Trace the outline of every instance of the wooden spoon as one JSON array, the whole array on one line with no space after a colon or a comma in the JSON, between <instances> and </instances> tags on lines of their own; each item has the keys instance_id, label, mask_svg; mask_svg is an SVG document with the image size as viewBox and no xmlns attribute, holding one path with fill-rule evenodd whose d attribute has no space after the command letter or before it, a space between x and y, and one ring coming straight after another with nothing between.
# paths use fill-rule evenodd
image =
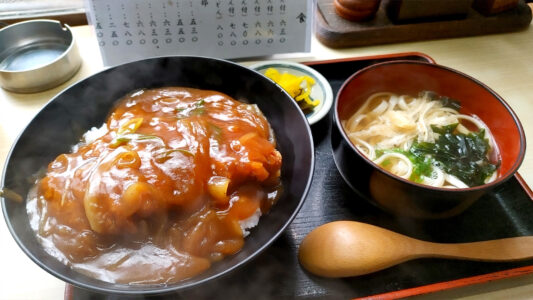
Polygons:
<instances>
[{"instance_id":1,"label":"wooden spoon","mask_svg":"<svg viewBox=\"0 0 533 300\"><path fill-rule=\"evenodd\" d=\"M326 277L345 277L362 275L378 271L409 260L425 257L435 257L470 260L491 261L512 261L533 258L533 236L518 237L470 243L448 244L433 243L415 239L368 224L351 221L338 221L325 224L316 228L305 237L300 246L299 253L299 260L303 267L313 274Z\"/></svg>"}]
</instances>

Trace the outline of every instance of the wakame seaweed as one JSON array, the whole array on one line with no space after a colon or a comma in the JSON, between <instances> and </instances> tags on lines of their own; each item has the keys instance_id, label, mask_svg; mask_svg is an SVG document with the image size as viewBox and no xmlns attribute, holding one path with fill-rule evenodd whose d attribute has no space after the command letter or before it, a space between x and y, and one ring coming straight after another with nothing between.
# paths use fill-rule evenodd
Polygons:
<instances>
[{"instance_id":1,"label":"wakame seaweed","mask_svg":"<svg viewBox=\"0 0 533 300\"><path fill-rule=\"evenodd\" d=\"M487 155L490 149L489 143L485 138L485 130L481 129L477 132L473 132L468 134L454 133L458 123L440 127L432 126L433 131L440 135L434 143L425 142L419 143L414 143L409 152L416 156L424 156L429 155L438 162L440 167L447 173L455 176L469 186L475 186L484 184L485 179L488 177L498 168L499 164L493 164L488 160Z\"/></svg>"},{"instance_id":2,"label":"wakame seaweed","mask_svg":"<svg viewBox=\"0 0 533 300\"><path fill-rule=\"evenodd\" d=\"M432 100L441 102L441 104L445 107L451 108L457 111L459 111L461 107L461 103L457 100L450 98L446 96L441 96L434 92L430 91L424 91L419 94L419 97L423 97L425 96Z\"/></svg>"},{"instance_id":3,"label":"wakame seaweed","mask_svg":"<svg viewBox=\"0 0 533 300\"><path fill-rule=\"evenodd\" d=\"M399 153L404 155L412 162L413 166L413 170L409 179L415 182L421 183L423 181L421 176L430 177L432 173L433 165L434 160L430 157L425 155L419 155L419 153L414 153L410 151L405 151L398 148L393 149L385 150L376 150L377 158L386 153ZM386 160L380 164L386 167L390 162Z\"/></svg>"}]
</instances>

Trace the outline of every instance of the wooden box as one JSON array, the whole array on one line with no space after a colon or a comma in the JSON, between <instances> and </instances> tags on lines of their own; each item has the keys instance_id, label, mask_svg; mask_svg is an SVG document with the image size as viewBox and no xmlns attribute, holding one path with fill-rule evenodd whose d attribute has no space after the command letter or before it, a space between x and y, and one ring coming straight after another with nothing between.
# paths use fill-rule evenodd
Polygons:
<instances>
[{"instance_id":1,"label":"wooden box","mask_svg":"<svg viewBox=\"0 0 533 300\"><path fill-rule=\"evenodd\" d=\"M480 12L485 15L491 15L515 8L518 4L519 0L475 0L474 4L474 8Z\"/></svg>"},{"instance_id":2,"label":"wooden box","mask_svg":"<svg viewBox=\"0 0 533 300\"><path fill-rule=\"evenodd\" d=\"M387 14L392 21L404 23L415 21L422 21L464 18L467 14L472 5L473 0L389 0L385 2Z\"/></svg>"}]
</instances>

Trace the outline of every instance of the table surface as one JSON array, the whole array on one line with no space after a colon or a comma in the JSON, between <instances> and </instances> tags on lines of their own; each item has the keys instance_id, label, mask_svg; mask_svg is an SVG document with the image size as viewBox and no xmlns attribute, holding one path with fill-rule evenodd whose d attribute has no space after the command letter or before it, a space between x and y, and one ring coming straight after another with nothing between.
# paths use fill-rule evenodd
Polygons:
<instances>
[{"instance_id":1,"label":"table surface","mask_svg":"<svg viewBox=\"0 0 533 300\"><path fill-rule=\"evenodd\" d=\"M422 52L434 58L437 63L456 69L472 76L487 84L506 100L521 120L528 140L533 140L533 97L530 93L533 89L533 64L528 63L533 50L533 25L527 30L515 33L428 41L343 49L329 49L313 39L311 53L280 57L295 61L321 60L404 52ZM96 40L90 26L73 27L83 61L81 69L72 79L58 87L44 92L32 94L20 94L10 93L0 89L0 169L3 169L6 157L11 146L16 137L42 106L63 89L103 68ZM5 223L0 220L0 299L62 299L65 284L37 266L20 250L11 236ZM533 294L533 274L464 287L416 297L418 299L429 299L456 298L465 299L530 299ZM533 186L533 151L526 151L525 159L519 171L529 186ZM253 61L245 61L243 65L250 65Z\"/></svg>"}]
</instances>

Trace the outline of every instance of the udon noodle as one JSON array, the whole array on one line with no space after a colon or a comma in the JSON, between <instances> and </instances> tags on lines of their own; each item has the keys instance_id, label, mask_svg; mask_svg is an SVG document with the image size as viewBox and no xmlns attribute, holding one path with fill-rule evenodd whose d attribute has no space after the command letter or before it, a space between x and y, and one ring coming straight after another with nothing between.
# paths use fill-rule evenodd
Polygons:
<instances>
[{"instance_id":1,"label":"udon noodle","mask_svg":"<svg viewBox=\"0 0 533 300\"><path fill-rule=\"evenodd\" d=\"M429 164L429 170L424 174L414 174L417 170L417 161L413 155L421 153L413 149L421 145L433 145L440 142L439 137L444 133L438 129L452 125L454 134L469 137L477 133L481 133L488 150L484 155L489 161L489 155L494 160L496 146L489 129L481 120L475 117L459 113L458 109L460 105L457 101L444 97L440 97L431 92L423 92L417 97L387 93L378 93L371 95L363 105L347 120L341 121L349 138L354 145L371 160L385 169L400 177L435 187L466 188L470 186L455 175L445 172L443 163L426 155L419 156ZM498 164L492 164L488 168L493 170L490 175L483 179L484 183L492 182L497 176L496 168Z\"/></svg>"}]
</instances>

